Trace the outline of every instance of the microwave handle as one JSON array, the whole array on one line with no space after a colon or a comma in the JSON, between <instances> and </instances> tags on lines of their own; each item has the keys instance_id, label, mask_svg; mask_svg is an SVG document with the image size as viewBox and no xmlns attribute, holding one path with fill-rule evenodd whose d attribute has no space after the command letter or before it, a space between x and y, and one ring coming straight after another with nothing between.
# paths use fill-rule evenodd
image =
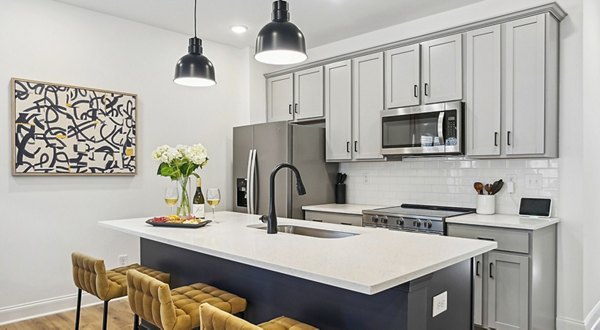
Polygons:
<instances>
[{"instance_id":1,"label":"microwave handle","mask_svg":"<svg viewBox=\"0 0 600 330\"><path fill-rule=\"evenodd\" d=\"M438 127L437 125L438 133L438 137L440 140L440 145L445 145L445 140L443 135L444 121L445 113L446 112L442 111L439 113L438 122Z\"/></svg>"}]
</instances>

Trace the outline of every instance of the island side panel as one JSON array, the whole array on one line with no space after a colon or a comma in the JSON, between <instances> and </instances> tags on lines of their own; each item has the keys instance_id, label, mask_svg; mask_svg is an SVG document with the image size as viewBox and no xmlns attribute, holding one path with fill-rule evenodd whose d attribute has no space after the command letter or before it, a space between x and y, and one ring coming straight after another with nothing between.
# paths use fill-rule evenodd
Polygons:
<instances>
[{"instance_id":1,"label":"island side panel","mask_svg":"<svg viewBox=\"0 0 600 330\"><path fill-rule=\"evenodd\" d=\"M204 282L246 298L248 302L248 308L245 314L247 320L257 324L282 315L297 319L323 329L378 329L409 330L430 329L448 329L448 324L457 324L453 329L467 329L464 324L471 324L470 262L466 261L410 282L373 295L368 295L223 259L142 238L141 243L141 261L143 265L171 273L171 286L175 287L196 282ZM431 317L432 296L447 290L450 309L434 318Z\"/></svg>"}]
</instances>

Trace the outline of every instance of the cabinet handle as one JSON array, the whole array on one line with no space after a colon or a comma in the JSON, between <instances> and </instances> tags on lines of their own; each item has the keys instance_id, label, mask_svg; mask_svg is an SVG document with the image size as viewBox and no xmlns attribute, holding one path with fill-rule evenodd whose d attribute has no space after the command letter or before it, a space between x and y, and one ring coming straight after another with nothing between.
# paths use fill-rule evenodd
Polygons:
<instances>
[{"instance_id":1,"label":"cabinet handle","mask_svg":"<svg viewBox=\"0 0 600 330\"><path fill-rule=\"evenodd\" d=\"M511 131L508 131L507 134L507 145L510 146L511 144L510 135L511 137Z\"/></svg>"},{"instance_id":2,"label":"cabinet handle","mask_svg":"<svg viewBox=\"0 0 600 330\"><path fill-rule=\"evenodd\" d=\"M294 105L294 111L297 115L298 111L298 105L296 102Z\"/></svg>"},{"instance_id":3,"label":"cabinet handle","mask_svg":"<svg viewBox=\"0 0 600 330\"><path fill-rule=\"evenodd\" d=\"M496 146L497 148L498 144L498 139L497 141L498 136L498 132L494 132L494 146Z\"/></svg>"},{"instance_id":4,"label":"cabinet handle","mask_svg":"<svg viewBox=\"0 0 600 330\"><path fill-rule=\"evenodd\" d=\"M350 141L347 141L346 148L348 154L350 151Z\"/></svg>"},{"instance_id":5,"label":"cabinet handle","mask_svg":"<svg viewBox=\"0 0 600 330\"><path fill-rule=\"evenodd\" d=\"M289 113L291 116L292 112L292 104L289 104L288 114Z\"/></svg>"},{"instance_id":6,"label":"cabinet handle","mask_svg":"<svg viewBox=\"0 0 600 330\"><path fill-rule=\"evenodd\" d=\"M317 219L312 219L313 222L323 222L323 220Z\"/></svg>"},{"instance_id":7,"label":"cabinet handle","mask_svg":"<svg viewBox=\"0 0 600 330\"><path fill-rule=\"evenodd\" d=\"M428 85L430 84L426 83L424 85L424 92L425 96L429 96L428 89Z\"/></svg>"},{"instance_id":8,"label":"cabinet handle","mask_svg":"<svg viewBox=\"0 0 600 330\"><path fill-rule=\"evenodd\" d=\"M357 143L359 141L354 141L354 151L357 152L358 152L358 148Z\"/></svg>"},{"instance_id":9,"label":"cabinet handle","mask_svg":"<svg viewBox=\"0 0 600 330\"><path fill-rule=\"evenodd\" d=\"M352 224L350 223L346 223L342 222L339 224L344 225L348 225L352 226Z\"/></svg>"},{"instance_id":10,"label":"cabinet handle","mask_svg":"<svg viewBox=\"0 0 600 330\"><path fill-rule=\"evenodd\" d=\"M490 262L489 267L489 277L493 279L494 278L493 273L493 262Z\"/></svg>"},{"instance_id":11,"label":"cabinet handle","mask_svg":"<svg viewBox=\"0 0 600 330\"><path fill-rule=\"evenodd\" d=\"M494 238L482 237L477 237L477 239L482 240L491 241L495 241L495 240Z\"/></svg>"},{"instance_id":12,"label":"cabinet handle","mask_svg":"<svg viewBox=\"0 0 600 330\"><path fill-rule=\"evenodd\" d=\"M477 261L476 264L476 268L475 273L476 271L476 276L480 276L480 261Z\"/></svg>"},{"instance_id":13,"label":"cabinet handle","mask_svg":"<svg viewBox=\"0 0 600 330\"><path fill-rule=\"evenodd\" d=\"M418 85L415 84L414 87L414 97L417 98L418 96Z\"/></svg>"}]
</instances>

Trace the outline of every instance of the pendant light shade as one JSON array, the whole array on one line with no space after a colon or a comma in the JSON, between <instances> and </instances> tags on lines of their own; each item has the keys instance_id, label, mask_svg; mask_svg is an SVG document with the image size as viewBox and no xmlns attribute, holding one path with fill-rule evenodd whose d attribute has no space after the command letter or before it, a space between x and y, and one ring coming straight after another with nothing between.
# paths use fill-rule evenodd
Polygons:
<instances>
[{"instance_id":1,"label":"pendant light shade","mask_svg":"<svg viewBox=\"0 0 600 330\"><path fill-rule=\"evenodd\" d=\"M272 22L269 23L262 28L257 36L256 43L255 58L257 61L269 64L282 65L299 63L307 59L305 41L304 35L297 26L289 21L289 16L288 5L286 1L279 0L273 2Z\"/></svg>"},{"instance_id":2,"label":"pendant light shade","mask_svg":"<svg viewBox=\"0 0 600 330\"><path fill-rule=\"evenodd\" d=\"M180 58L176 65L175 71L174 82L181 85L196 87L205 87L212 86L216 84L214 67L212 63L207 57L202 54L202 40L196 37L196 14L197 0L195 0L194 15L194 37L189 39L188 54L187 54Z\"/></svg>"}]
</instances>

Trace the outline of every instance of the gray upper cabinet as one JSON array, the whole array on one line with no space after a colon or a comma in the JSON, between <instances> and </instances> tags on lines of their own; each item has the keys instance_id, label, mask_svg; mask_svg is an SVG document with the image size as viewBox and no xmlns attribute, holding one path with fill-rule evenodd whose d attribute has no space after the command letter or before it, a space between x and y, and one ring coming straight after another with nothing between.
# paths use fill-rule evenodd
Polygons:
<instances>
[{"instance_id":1,"label":"gray upper cabinet","mask_svg":"<svg viewBox=\"0 0 600 330\"><path fill-rule=\"evenodd\" d=\"M326 124L326 157L327 161L344 161L352 159L352 153L351 149L352 139L352 86L351 61L347 60L331 64L325 66L325 102Z\"/></svg>"},{"instance_id":2,"label":"gray upper cabinet","mask_svg":"<svg viewBox=\"0 0 600 330\"><path fill-rule=\"evenodd\" d=\"M419 44L403 47L391 50L385 52L385 92L386 96L385 101L386 109L418 105L420 104L420 61L421 57Z\"/></svg>"},{"instance_id":3,"label":"gray upper cabinet","mask_svg":"<svg viewBox=\"0 0 600 330\"><path fill-rule=\"evenodd\" d=\"M497 25L488 27L466 33L466 81L467 85L466 96L466 126L467 156L500 156L501 122L501 27Z\"/></svg>"},{"instance_id":4,"label":"gray upper cabinet","mask_svg":"<svg viewBox=\"0 0 600 330\"><path fill-rule=\"evenodd\" d=\"M284 121L293 120L293 73L281 76L273 77L267 79L267 121L270 122Z\"/></svg>"},{"instance_id":5,"label":"gray upper cabinet","mask_svg":"<svg viewBox=\"0 0 600 330\"><path fill-rule=\"evenodd\" d=\"M463 99L462 86L462 34L450 36L421 43L422 55L422 87L424 103L427 104Z\"/></svg>"},{"instance_id":6,"label":"gray upper cabinet","mask_svg":"<svg viewBox=\"0 0 600 330\"><path fill-rule=\"evenodd\" d=\"M528 256L517 255L492 251L488 255L489 274L488 285L488 326L494 329L520 329L524 330L529 329L529 260Z\"/></svg>"},{"instance_id":7,"label":"gray upper cabinet","mask_svg":"<svg viewBox=\"0 0 600 330\"><path fill-rule=\"evenodd\" d=\"M504 97L503 102L505 114L505 144L507 156L533 156L538 155L553 157L557 157L557 107L558 47L558 22L548 14L539 15L505 23L503 29L505 42L504 51L504 80L503 89Z\"/></svg>"},{"instance_id":8,"label":"gray upper cabinet","mask_svg":"<svg viewBox=\"0 0 600 330\"><path fill-rule=\"evenodd\" d=\"M381 150L381 112L383 109L384 95L384 77L383 53L377 53L356 58L352 60L352 72L353 80L352 89L353 145L352 144L353 153L353 159L357 160L382 159Z\"/></svg>"},{"instance_id":9,"label":"gray upper cabinet","mask_svg":"<svg viewBox=\"0 0 600 330\"><path fill-rule=\"evenodd\" d=\"M323 117L324 114L323 103L324 94L323 89L323 67L317 67L299 71L294 74L294 109L295 119L299 120Z\"/></svg>"}]
</instances>

